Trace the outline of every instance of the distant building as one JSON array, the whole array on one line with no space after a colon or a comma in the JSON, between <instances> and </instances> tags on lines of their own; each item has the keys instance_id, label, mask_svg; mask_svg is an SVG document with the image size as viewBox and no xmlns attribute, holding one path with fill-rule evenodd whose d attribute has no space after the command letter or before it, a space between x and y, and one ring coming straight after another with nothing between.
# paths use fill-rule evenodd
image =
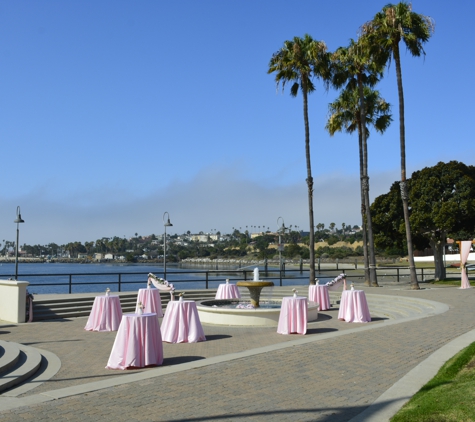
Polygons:
<instances>
[{"instance_id":1,"label":"distant building","mask_svg":"<svg viewBox=\"0 0 475 422\"><path fill-rule=\"evenodd\" d=\"M196 235L192 235L191 238L192 241L195 241L203 243L207 243L208 241L208 235L206 234L198 234Z\"/></svg>"}]
</instances>

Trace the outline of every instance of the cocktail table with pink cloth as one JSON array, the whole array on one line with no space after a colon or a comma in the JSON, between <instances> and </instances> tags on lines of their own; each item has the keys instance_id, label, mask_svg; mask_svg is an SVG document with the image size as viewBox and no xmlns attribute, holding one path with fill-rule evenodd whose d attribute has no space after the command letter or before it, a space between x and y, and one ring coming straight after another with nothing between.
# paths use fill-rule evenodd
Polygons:
<instances>
[{"instance_id":1,"label":"cocktail table with pink cloth","mask_svg":"<svg viewBox=\"0 0 475 422\"><path fill-rule=\"evenodd\" d=\"M160 293L158 289L154 288L143 288L138 290L137 300L136 313L138 312L138 303L141 302L144 308L143 309L143 313L156 313L158 317L163 317L162 305L161 302Z\"/></svg>"},{"instance_id":2,"label":"cocktail table with pink cloth","mask_svg":"<svg viewBox=\"0 0 475 422\"><path fill-rule=\"evenodd\" d=\"M282 302L277 329L277 333L282 334L290 334L294 333L306 335L307 327L307 311L308 307L307 302L307 298L298 296L296 297L283 297Z\"/></svg>"},{"instance_id":3,"label":"cocktail table with pink cloth","mask_svg":"<svg viewBox=\"0 0 475 422\"><path fill-rule=\"evenodd\" d=\"M119 327L122 317L122 311L119 296L113 295L103 295L95 297L95 299L85 329L89 331L116 331Z\"/></svg>"},{"instance_id":4,"label":"cocktail table with pink cloth","mask_svg":"<svg viewBox=\"0 0 475 422\"><path fill-rule=\"evenodd\" d=\"M330 309L331 305L330 304L329 290L328 286L324 285L309 285L309 289L308 296L309 301L317 302L319 305L319 310L322 311Z\"/></svg>"},{"instance_id":5,"label":"cocktail table with pink cloth","mask_svg":"<svg viewBox=\"0 0 475 422\"><path fill-rule=\"evenodd\" d=\"M154 313L140 315L136 314L129 314L123 315L112 349L106 368L109 369L115 369L140 368L148 366L157 366L163 364L163 345L157 315Z\"/></svg>"},{"instance_id":6,"label":"cocktail table with pink cloth","mask_svg":"<svg viewBox=\"0 0 475 422\"><path fill-rule=\"evenodd\" d=\"M371 318L364 290L343 290L341 298L338 319L347 322L355 322L359 323L370 322Z\"/></svg>"},{"instance_id":7,"label":"cocktail table with pink cloth","mask_svg":"<svg viewBox=\"0 0 475 422\"><path fill-rule=\"evenodd\" d=\"M216 294L215 299L228 299L241 298L241 296L238 287L234 284L227 283L225 284L219 284L218 289Z\"/></svg>"},{"instance_id":8,"label":"cocktail table with pink cloth","mask_svg":"<svg viewBox=\"0 0 475 422\"><path fill-rule=\"evenodd\" d=\"M167 305L161 326L162 334L162 338L164 342L173 343L193 343L207 340L206 339L199 317L195 301L188 300L179 300L177 301L170 301Z\"/></svg>"}]
</instances>

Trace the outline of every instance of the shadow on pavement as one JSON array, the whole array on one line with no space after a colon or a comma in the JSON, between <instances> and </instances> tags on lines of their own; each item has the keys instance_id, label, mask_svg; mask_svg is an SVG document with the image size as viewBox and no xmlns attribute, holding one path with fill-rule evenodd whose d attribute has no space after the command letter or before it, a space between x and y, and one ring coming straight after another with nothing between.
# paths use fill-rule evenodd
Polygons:
<instances>
[{"instance_id":1,"label":"shadow on pavement","mask_svg":"<svg viewBox=\"0 0 475 422\"><path fill-rule=\"evenodd\" d=\"M232 338L234 336L228 335L206 335L206 340L208 341L219 340L228 338Z\"/></svg>"},{"instance_id":2,"label":"shadow on pavement","mask_svg":"<svg viewBox=\"0 0 475 422\"><path fill-rule=\"evenodd\" d=\"M164 358L163 364L162 366L178 365L179 364L191 362L205 359L205 357L201 356L178 356L176 357L168 358Z\"/></svg>"}]
</instances>

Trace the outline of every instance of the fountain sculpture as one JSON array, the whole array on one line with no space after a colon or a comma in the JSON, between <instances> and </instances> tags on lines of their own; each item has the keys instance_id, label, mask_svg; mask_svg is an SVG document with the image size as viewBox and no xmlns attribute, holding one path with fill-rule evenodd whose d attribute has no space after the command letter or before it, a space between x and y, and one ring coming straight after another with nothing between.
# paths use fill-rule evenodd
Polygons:
<instances>
[{"instance_id":1,"label":"fountain sculpture","mask_svg":"<svg viewBox=\"0 0 475 422\"><path fill-rule=\"evenodd\" d=\"M242 287L247 287L249 291L251 303L254 308L260 308L259 300L260 302L260 296L261 290L265 287L273 287L275 283L268 281L263 281L259 280L259 269L256 267L254 270L254 281L240 281L236 283L237 286Z\"/></svg>"}]
</instances>

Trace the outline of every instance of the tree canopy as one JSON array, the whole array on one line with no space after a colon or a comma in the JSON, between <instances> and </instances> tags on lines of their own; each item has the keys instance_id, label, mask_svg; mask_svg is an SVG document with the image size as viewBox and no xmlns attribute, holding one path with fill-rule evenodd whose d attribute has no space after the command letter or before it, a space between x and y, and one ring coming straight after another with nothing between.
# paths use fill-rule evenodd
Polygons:
<instances>
[{"instance_id":1,"label":"tree canopy","mask_svg":"<svg viewBox=\"0 0 475 422\"><path fill-rule=\"evenodd\" d=\"M414 172L408 182L410 221L414 236L413 240L416 248L423 249L429 246L433 249L436 272L436 278L445 278L445 268L443 264L443 253L447 237L457 240L466 240L475 238L475 167L456 161L452 161L448 163L439 162L436 166L430 167ZM375 242L378 247L388 250L392 248L403 249L404 245L404 218L400 193L399 182L395 182L388 193L377 197L371 207L375 232Z\"/></svg>"}]
</instances>

